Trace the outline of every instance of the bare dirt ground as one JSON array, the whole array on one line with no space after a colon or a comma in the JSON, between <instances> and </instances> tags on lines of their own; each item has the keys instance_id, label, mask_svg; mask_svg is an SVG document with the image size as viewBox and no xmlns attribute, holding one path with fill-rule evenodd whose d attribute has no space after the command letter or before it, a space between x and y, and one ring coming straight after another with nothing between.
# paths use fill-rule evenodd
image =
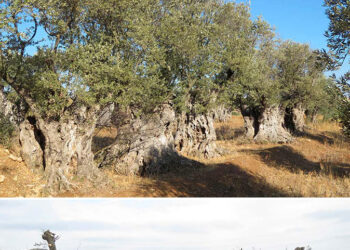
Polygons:
<instances>
[{"instance_id":1,"label":"bare dirt ground","mask_svg":"<svg viewBox=\"0 0 350 250\"><path fill-rule=\"evenodd\" d=\"M145 177L116 175L111 169L103 170L109 180L109 184L104 186L77 181L77 189L56 195L62 197L234 197L238 196L263 197L295 197L350 197L350 141L341 136L339 126L335 123L320 123L310 128L304 136L298 138L290 144L257 144L247 141L242 137L243 129L243 119L238 116L233 116L228 122L215 124L218 135L218 145L227 150L228 154L211 160L195 159L189 164L174 163L173 169L169 173ZM0 184L0 197L45 197L50 195L45 188L45 183L40 172L29 170L23 163L15 161L9 158L10 152L6 152L4 148L0 146L0 172L5 178ZM113 142L112 138L116 135L116 130L105 129L96 131L96 136L94 140L94 151ZM188 160L187 156L183 156L184 161Z\"/></svg>"}]
</instances>

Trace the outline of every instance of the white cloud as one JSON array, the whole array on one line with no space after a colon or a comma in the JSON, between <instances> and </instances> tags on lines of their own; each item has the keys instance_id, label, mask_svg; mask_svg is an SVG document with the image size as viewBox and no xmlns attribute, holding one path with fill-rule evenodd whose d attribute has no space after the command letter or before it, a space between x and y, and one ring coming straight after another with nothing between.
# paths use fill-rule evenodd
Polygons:
<instances>
[{"instance_id":1,"label":"white cloud","mask_svg":"<svg viewBox=\"0 0 350 250\"><path fill-rule=\"evenodd\" d=\"M46 199L34 200L0 200L0 250L7 250L27 249L35 242L41 240L41 230L48 228L62 237L58 242L59 250L67 250L76 249L80 245L80 250L105 249L232 249L239 246L248 249L253 247L271 250L294 249L294 247L310 244L315 249L345 249L350 242L347 234L350 230L350 200L344 199ZM18 236L23 239L19 242Z\"/></svg>"}]
</instances>

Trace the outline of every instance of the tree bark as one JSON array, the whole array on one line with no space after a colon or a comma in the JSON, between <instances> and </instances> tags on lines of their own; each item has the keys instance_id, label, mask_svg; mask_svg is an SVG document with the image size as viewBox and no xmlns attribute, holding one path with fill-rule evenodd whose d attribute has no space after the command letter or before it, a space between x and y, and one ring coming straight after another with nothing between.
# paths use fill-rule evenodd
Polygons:
<instances>
[{"instance_id":1,"label":"tree bark","mask_svg":"<svg viewBox=\"0 0 350 250\"><path fill-rule=\"evenodd\" d=\"M41 137L38 130L36 129L36 125L30 123L30 119L33 122L30 118L24 120L19 127L20 132L19 135L19 140L21 147L21 156L24 161L26 165L34 169L44 169L44 162L43 164L44 159L43 150L39 143Z\"/></svg>"},{"instance_id":2,"label":"tree bark","mask_svg":"<svg viewBox=\"0 0 350 250\"><path fill-rule=\"evenodd\" d=\"M176 122L174 109L171 105L167 104L156 109L153 114L136 117L129 113L128 123L121 122L122 126L118 128L118 134L115 143L98 153L96 157L99 162L99 167L112 166L117 173L127 175L138 175L158 173L165 170L172 162L174 158L177 154L174 148L174 133L176 129Z\"/></svg>"},{"instance_id":3,"label":"tree bark","mask_svg":"<svg viewBox=\"0 0 350 250\"><path fill-rule=\"evenodd\" d=\"M287 128L293 133L297 134L301 134L304 132L305 128L305 111L306 111L301 104L297 104L292 108L288 108L286 109L285 122Z\"/></svg>"},{"instance_id":4,"label":"tree bark","mask_svg":"<svg viewBox=\"0 0 350 250\"><path fill-rule=\"evenodd\" d=\"M301 104L298 104L292 109L293 121L295 129L296 132L300 133L304 132L305 128L305 108L303 108Z\"/></svg>"},{"instance_id":5,"label":"tree bark","mask_svg":"<svg viewBox=\"0 0 350 250\"><path fill-rule=\"evenodd\" d=\"M116 106L114 103L108 105L102 109L97 120L96 125L98 127L109 127L113 125L113 121L115 117L114 114L114 113Z\"/></svg>"},{"instance_id":6,"label":"tree bark","mask_svg":"<svg viewBox=\"0 0 350 250\"><path fill-rule=\"evenodd\" d=\"M212 158L217 156L216 133L213 124L213 120L212 116L203 114L197 116L190 114L183 114L178 119L176 135L175 136L175 145L176 149L180 152L186 153L188 155L203 158Z\"/></svg>"},{"instance_id":7,"label":"tree bark","mask_svg":"<svg viewBox=\"0 0 350 250\"><path fill-rule=\"evenodd\" d=\"M250 108L246 105L241 105L240 109L244 120L245 136L245 137L249 139L253 139L254 137L258 132L259 127L258 120L258 113L252 108Z\"/></svg>"},{"instance_id":8,"label":"tree bark","mask_svg":"<svg viewBox=\"0 0 350 250\"><path fill-rule=\"evenodd\" d=\"M98 175L98 170L94 163L94 157L91 150L92 138L96 122L96 110L88 109L85 107L77 107L64 118L59 121L47 120L40 117L29 117L25 123L21 127L20 137L22 148L22 155L26 163L31 167L43 166L47 180L47 186L53 190L66 190L71 188L71 181L75 176L92 179Z\"/></svg>"},{"instance_id":9,"label":"tree bark","mask_svg":"<svg viewBox=\"0 0 350 250\"><path fill-rule=\"evenodd\" d=\"M285 126L285 110L281 106L275 105L273 106L267 107L262 110L258 119L259 126L258 127L258 131L254 139L255 141L262 142L267 142L282 143L291 142L292 138L291 134L287 130Z\"/></svg>"},{"instance_id":10,"label":"tree bark","mask_svg":"<svg viewBox=\"0 0 350 250\"><path fill-rule=\"evenodd\" d=\"M122 126L118 127L118 134L114 143L106 148L100 151L95 157L99 163L99 167L105 167L112 166L117 173L127 175L139 175L157 173L167 171L169 166L173 166L179 159L178 151L194 156L208 158L216 156L216 146L215 142L216 138L212 117L208 115L201 115L196 117L183 114L177 118L174 109L169 103L154 110L153 114L137 118L130 114L125 118L128 122L119 121Z\"/></svg>"},{"instance_id":11,"label":"tree bark","mask_svg":"<svg viewBox=\"0 0 350 250\"><path fill-rule=\"evenodd\" d=\"M223 105L219 105L218 107L214 108L211 112L212 116L215 122L216 121L221 122L225 122L229 119L231 115L231 111Z\"/></svg>"}]
</instances>

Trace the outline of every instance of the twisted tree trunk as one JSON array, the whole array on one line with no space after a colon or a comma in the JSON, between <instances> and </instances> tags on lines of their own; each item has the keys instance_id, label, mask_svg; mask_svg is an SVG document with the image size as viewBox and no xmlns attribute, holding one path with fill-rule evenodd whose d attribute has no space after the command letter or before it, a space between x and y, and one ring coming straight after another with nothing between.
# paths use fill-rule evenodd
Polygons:
<instances>
[{"instance_id":1,"label":"twisted tree trunk","mask_svg":"<svg viewBox=\"0 0 350 250\"><path fill-rule=\"evenodd\" d=\"M258 132L259 127L258 120L258 114L255 109L251 108L250 108L246 105L241 105L240 109L244 120L245 136L245 137L249 139L253 139Z\"/></svg>"},{"instance_id":2,"label":"twisted tree trunk","mask_svg":"<svg viewBox=\"0 0 350 250\"><path fill-rule=\"evenodd\" d=\"M71 184L71 179L75 176L91 179L99 174L93 160L93 154L91 150L92 137L96 122L96 110L85 108L87 107L72 108L72 110L66 118L62 118L60 121L46 120L40 117L29 117L25 123L21 125L20 140L22 147L22 154L23 158L28 165L34 167L38 167L43 166L47 180L48 187L55 190L65 190L70 188Z\"/></svg>"},{"instance_id":3,"label":"twisted tree trunk","mask_svg":"<svg viewBox=\"0 0 350 250\"><path fill-rule=\"evenodd\" d=\"M298 104L299 105L296 105L292 108L288 108L286 109L285 120L286 127L287 127L289 131L293 133L298 135L303 133L305 129L305 110L302 105Z\"/></svg>"},{"instance_id":4,"label":"twisted tree trunk","mask_svg":"<svg viewBox=\"0 0 350 250\"><path fill-rule=\"evenodd\" d=\"M183 152L189 155L197 157L212 158L217 156L216 137L216 133L213 124L213 120L212 116L203 114L199 115L185 114L183 113L178 119L176 135L175 136L175 146L178 151Z\"/></svg>"},{"instance_id":5,"label":"twisted tree trunk","mask_svg":"<svg viewBox=\"0 0 350 250\"><path fill-rule=\"evenodd\" d=\"M216 121L223 122L227 121L230 117L231 115L231 111L223 105L219 105L218 107L214 108L211 112L212 116L215 122Z\"/></svg>"},{"instance_id":6,"label":"twisted tree trunk","mask_svg":"<svg viewBox=\"0 0 350 250\"><path fill-rule=\"evenodd\" d=\"M139 175L157 173L167 170L169 166L173 166L179 159L178 151L191 155L208 158L216 155L216 146L215 142L216 138L212 117L208 115L201 115L196 117L190 116L184 114L177 118L174 109L169 103L154 110L153 114L136 118L130 112L126 119L127 122L121 122L122 126L118 127L118 134L114 143L99 152L94 158L99 162L99 167L113 166L117 173L127 175Z\"/></svg>"},{"instance_id":7,"label":"twisted tree trunk","mask_svg":"<svg viewBox=\"0 0 350 250\"><path fill-rule=\"evenodd\" d=\"M118 128L118 134L114 143L97 154L96 158L100 162L99 167L112 166L118 174L132 175L142 175L146 173L158 173L162 171L172 163L174 158L177 154L174 148L174 138L173 134L176 129L176 122L174 108L168 104L155 109L153 114L136 118L130 112L127 123Z\"/></svg>"},{"instance_id":8,"label":"twisted tree trunk","mask_svg":"<svg viewBox=\"0 0 350 250\"><path fill-rule=\"evenodd\" d=\"M267 107L262 110L258 119L258 131L254 139L256 141L261 142L265 142L284 143L289 142L293 139L291 135L286 128L285 123L285 109L278 105L276 105Z\"/></svg>"},{"instance_id":9,"label":"twisted tree trunk","mask_svg":"<svg viewBox=\"0 0 350 250\"><path fill-rule=\"evenodd\" d=\"M20 132L19 135L19 141L21 145L21 154L22 158L26 164L28 166L34 169L44 169L44 159L43 150L41 146L42 142L42 135L40 134L40 130L36 129L35 119L29 117L22 122L19 127Z\"/></svg>"},{"instance_id":10,"label":"twisted tree trunk","mask_svg":"<svg viewBox=\"0 0 350 250\"><path fill-rule=\"evenodd\" d=\"M292 110L293 117L293 121L295 128L296 131L300 133L304 132L305 128L305 113L306 109L300 104L297 104Z\"/></svg>"},{"instance_id":11,"label":"twisted tree trunk","mask_svg":"<svg viewBox=\"0 0 350 250\"><path fill-rule=\"evenodd\" d=\"M286 109L285 122L287 128L293 133L297 134L301 134L304 132L305 128L305 109L301 104L297 104L292 108L288 108Z\"/></svg>"}]
</instances>

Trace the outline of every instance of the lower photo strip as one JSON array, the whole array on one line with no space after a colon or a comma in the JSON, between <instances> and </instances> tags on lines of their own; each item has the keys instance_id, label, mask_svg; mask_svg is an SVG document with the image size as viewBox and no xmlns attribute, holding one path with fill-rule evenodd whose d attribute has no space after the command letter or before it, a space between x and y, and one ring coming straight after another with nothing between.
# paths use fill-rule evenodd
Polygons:
<instances>
[{"instance_id":1,"label":"lower photo strip","mask_svg":"<svg viewBox=\"0 0 350 250\"><path fill-rule=\"evenodd\" d=\"M241 250L245 249L266 250L345 250L350 248L350 199L235 199L0 199L0 250L57 250L136 249L214 249Z\"/></svg>"}]
</instances>

